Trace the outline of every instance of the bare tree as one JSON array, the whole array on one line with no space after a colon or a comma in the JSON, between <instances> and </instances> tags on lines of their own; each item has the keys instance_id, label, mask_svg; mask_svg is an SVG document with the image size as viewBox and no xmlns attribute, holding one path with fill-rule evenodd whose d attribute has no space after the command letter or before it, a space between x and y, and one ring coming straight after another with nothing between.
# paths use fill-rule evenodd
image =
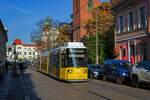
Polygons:
<instances>
[{"instance_id":1,"label":"bare tree","mask_svg":"<svg viewBox=\"0 0 150 100\"><path fill-rule=\"evenodd\" d=\"M56 41L57 35L59 34L58 29L58 22L53 20L51 17L47 16L47 17L38 21L36 25L37 27L36 29L31 32L31 41L37 44L38 50L41 51L46 50L51 48L57 44Z\"/></svg>"}]
</instances>

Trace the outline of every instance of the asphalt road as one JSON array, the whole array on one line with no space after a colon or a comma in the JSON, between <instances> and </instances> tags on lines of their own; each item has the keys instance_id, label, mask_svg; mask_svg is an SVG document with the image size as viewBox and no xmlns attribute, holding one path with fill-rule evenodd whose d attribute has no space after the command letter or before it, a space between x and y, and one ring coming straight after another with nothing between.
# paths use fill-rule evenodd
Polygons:
<instances>
[{"instance_id":1,"label":"asphalt road","mask_svg":"<svg viewBox=\"0 0 150 100\"><path fill-rule=\"evenodd\" d=\"M24 88L26 95L26 100L150 100L150 90L143 89L137 88L133 88L129 86L123 85L119 85L114 83L101 81L102 80L90 79L89 78L88 82L82 83L69 83L61 82L43 74L38 72L34 69L32 68L28 68L24 74L22 78L22 80Z\"/></svg>"}]
</instances>

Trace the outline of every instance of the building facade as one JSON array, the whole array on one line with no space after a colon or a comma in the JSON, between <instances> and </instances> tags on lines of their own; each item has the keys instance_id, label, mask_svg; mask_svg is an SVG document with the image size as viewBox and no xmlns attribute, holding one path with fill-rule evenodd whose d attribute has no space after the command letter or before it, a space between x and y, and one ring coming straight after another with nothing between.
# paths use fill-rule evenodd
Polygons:
<instances>
[{"instance_id":1,"label":"building facade","mask_svg":"<svg viewBox=\"0 0 150 100\"><path fill-rule=\"evenodd\" d=\"M81 38L86 34L85 25L86 21L90 19L91 17L92 19L92 9L100 5L100 0L73 0L73 40L76 41L80 41Z\"/></svg>"},{"instance_id":2,"label":"building facade","mask_svg":"<svg viewBox=\"0 0 150 100\"><path fill-rule=\"evenodd\" d=\"M118 0L114 5L113 9L115 13L115 41L116 45L115 45L118 56L117 60L118 59L125 60L129 60L132 64L145 60L150 60L150 21L150 0Z\"/></svg>"},{"instance_id":3,"label":"building facade","mask_svg":"<svg viewBox=\"0 0 150 100\"><path fill-rule=\"evenodd\" d=\"M7 35L7 31L4 26L1 20L0 21L0 61L4 64L6 60L6 43L8 40Z\"/></svg>"},{"instance_id":4,"label":"building facade","mask_svg":"<svg viewBox=\"0 0 150 100\"><path fill-rule=\"evenodd\" d=\"M27 60L32 61L36 59L38 55L38 52L36 51L37 49L35 44L27 44L21 43L23 42L19 39L16 39L16 41L15 39L12 45L13 46L8 47L7 54L7 59L10 61L14 61L14 55L17 54L17 59L18 61L22 61Z\"/></svg>"}]
</instances>

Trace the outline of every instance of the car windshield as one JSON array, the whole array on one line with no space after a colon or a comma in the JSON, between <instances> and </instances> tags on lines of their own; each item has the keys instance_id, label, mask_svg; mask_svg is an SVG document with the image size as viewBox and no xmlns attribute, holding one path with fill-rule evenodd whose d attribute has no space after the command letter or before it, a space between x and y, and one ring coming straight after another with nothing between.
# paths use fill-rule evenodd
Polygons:
<instances>
[{"instance_id":1,"label":"car windshield","mask_svg":"<svg viewBox=\"0 0 150 100\"><path fill-rule=\"evenodd\" d=\"M118 62L117 64L120 66L128 68L132 67L130 66L132 65L128 62Z\"/></svg>"},{"instance_id":2,"label":"car windshield","mask_svg":"<svg viewBox=\"0 0 150 100\"><path fill-rule=\"evenodd\" d=\"M145 70L150 70L150 62L143 62L141 65L141 67L147 69Z\"/></svg>"},{"instance_id":3,"label":"car windshield","mask_svg":"<svg viewBox=\"0 0 150 100\"><path fill-rule=\"evenodd\" d=\"M67 60L68 66L81 67L85 67L87 64L86 53L86 49L77 49L69 48L71 49L67 49Z\"/></svg>"}]
</instances>

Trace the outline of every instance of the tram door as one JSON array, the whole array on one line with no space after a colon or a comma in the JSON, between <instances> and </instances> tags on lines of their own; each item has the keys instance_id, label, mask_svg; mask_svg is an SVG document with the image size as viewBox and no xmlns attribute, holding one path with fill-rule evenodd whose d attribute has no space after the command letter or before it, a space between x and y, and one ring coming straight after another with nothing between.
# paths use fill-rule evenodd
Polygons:
<instances>
[{"instance_id":1,"label":"tram door","mask_svg":"<svg viewBox=\"0 0 150 100\"><path fill-rule=\"evenodd\" d=\"M60 57L59 52L57 52L56 57L56 77L59 78L60 78Z\"/></svg>"}]
</instances>

